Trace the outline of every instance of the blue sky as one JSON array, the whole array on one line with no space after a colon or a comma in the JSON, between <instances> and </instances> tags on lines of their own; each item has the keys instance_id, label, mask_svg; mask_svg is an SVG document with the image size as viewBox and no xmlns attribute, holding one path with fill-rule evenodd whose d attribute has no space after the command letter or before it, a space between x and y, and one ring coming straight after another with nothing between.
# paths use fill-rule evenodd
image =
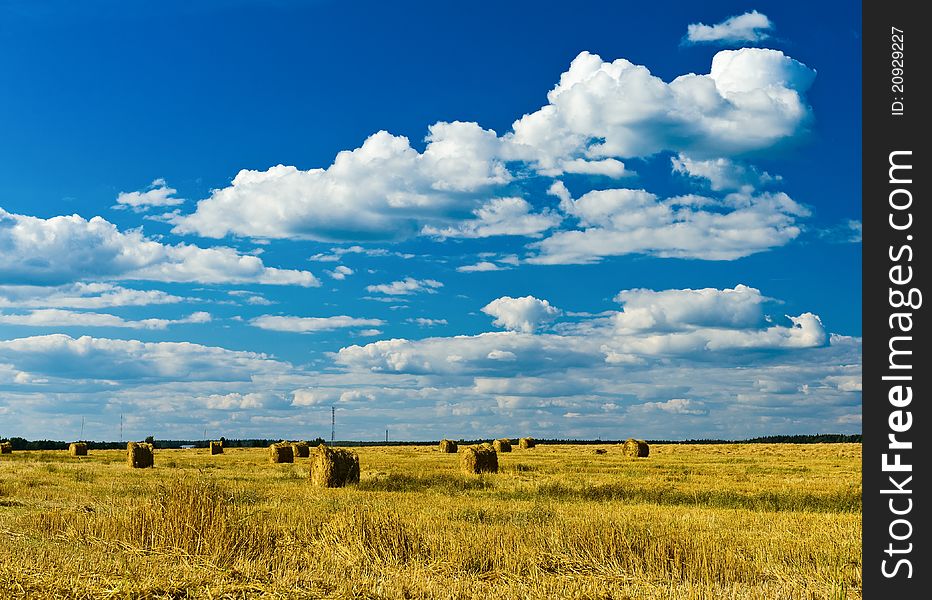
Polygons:
<instances>
[{"instance_id":1,"label":"blue sky","mask_svg":"<svg viewBox=\"0 0 932 600\"><path fill-rule=\"evenodd\" d=\"M126 437L302 437L327 436L331 405L338 409L338 438L409 439L510 436L673 439L860 431L861 374L860 7L849 3L584 3L576 4L249 2L99 2L0 3L0 435L74 439L85 417L85 438L114 439L123 413Z\"/></svg>"}]
</instances>

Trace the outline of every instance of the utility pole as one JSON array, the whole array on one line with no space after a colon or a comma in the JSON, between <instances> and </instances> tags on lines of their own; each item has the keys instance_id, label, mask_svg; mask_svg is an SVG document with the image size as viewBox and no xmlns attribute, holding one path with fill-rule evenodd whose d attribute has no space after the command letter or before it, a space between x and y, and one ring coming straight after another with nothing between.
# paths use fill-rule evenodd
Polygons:
<instances>
[{"instance_id":1,"label":"utility pole","mask_svg":"<svg viewBox=\"0 0 932 600\"><path fill-rule=\"evenodd\" d=\"M385 438L386 444L389 440L389 431L390 430L386 429L385 434Z\"/></svg>"},{"instance_id":2,"label":"utility pole","mask_svg":"<svg viewBox=\"0 0 932 600\"><path fill-rule=\"evenodd\" d=\"M79 440L79 441L83 441L84 437L84 432L85 418L83 415L82 417L81 434Z\"/></svg>"},{"instance_id":3,"label":"utility pole","mask_svg":"<svg viewBox=\"0 0 932 600\"><path fill-rule=\"evenodd\" d=\"M120 441L122 444L123 440L123 415L121 412L120 419Z\"/></svg>"},{"instance_id":4,"label":"utility pole","mask_svg":"<svg viewBox=\"0 0 932 600\"><path fill-rule=\"evenodd\" d=\"M331 445L333 445L335 437L335 406L331 406Z\"/></svg>"}]
</instances>

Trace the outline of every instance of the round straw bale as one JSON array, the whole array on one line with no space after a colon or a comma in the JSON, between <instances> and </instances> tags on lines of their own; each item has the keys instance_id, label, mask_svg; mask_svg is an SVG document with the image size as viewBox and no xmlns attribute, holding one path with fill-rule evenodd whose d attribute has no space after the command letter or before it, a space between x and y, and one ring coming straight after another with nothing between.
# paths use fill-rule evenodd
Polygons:
<instances>
[{"instance_id":1,"label":"round straw bale","mask_svg":"<svg viewBox=\"0 0 932 600\"><path fill-rule=\"evenodd\" d=\"M12 444L9 442L3 442L1 443L0 444L0 454L8 454L12 453Z\"/></svg>"},{"instance_id":2,"label":"round straw bale","mask_svg":"<svg viewBox=\"0 0 932 600\"><path fill-rule=\"evenodd\" d=\"M498 439L493 441L493 449L497 452L512 452L512 447L510 439Z\"/></svg>"},{"instance_id":3,"label":"round straw bale","mask_svg":"<svg viewBox=\"0 0 932 600\"><path fill-rule=\"evenodd\" d=\"M87 456L88 452L88 448L86 443L82 442L77 442L69 444L69 454L72 456Z\"/></svg>"},{"instance_id":4,"label":"round straw bale","mask_svg":"<svg viewBox=\"0 0 932 600\"><path fill-rule=\"evenodd\" d=\"M354 452L346 449L329 447L324 444L319 444L310 455L311 461L309 475L311 483L319 487L343 487L349 484L358 483L360 478L359 456Z\"/></svg>"},{"instance_id":5,"label":"round straw bale","mask_svg":"<svg viewBox=\"0 0 932 600\"><path fill-rule=\"evenodd\" d=\"M309 444L305 441L298 441L292 443L293 454L295 458L304 458L309 457L310 452L310 448Z\"/></svg>"},{"instance_id":6,"label":"round straw bale","mask_svg":"<svg viewBox=\"0 0 932 600\"><path fill-rule=\"evenodd\" d=\"M152 467L154 463L153 448L152 444L145 443L129 442L127 445L127 463L130 468L145 468Z\"/></svg>"},{"instance_id":7,"label":"round straw bale","mask_svg":"<svg viewBox=\"0 0 932 600\"><path fill-rule=\"evenodd\" d=\"M294 455L292 446L288 443L280 442L278 443L274 443L269 446L269 455L271 463L294 463Z\"/></svg>"},{"instance_id":8,"label":"round straw bale","mask_svg":"<svg viewBox=\"0 0 932 600\"><path fill-rule=\"evenodd\" d=\"M528 449L536 447L536 442L533 438L527 437L523 437L525 438L520 438L519 443L519 447L522 449Z\"/></svg>"},{"instance_id":9,"label":"round straw bale","mask_svg":"<svg viewBox=\"0 0 932 600\"><path fill-rule=\"evenodd\" d=\"M209 443L210 455L223 454L223 446L221 441L212 441Z\"/></svg>"},{"instance_id":10,"label":"round straw bale","mask_svg":"<svg viewBox=\"0 0 932 600\"><path fill-rule=\"evenodd\" d=\"M439 449L441 453L457 453L458 449L457 443L447 439L442 439L439 444Z\"/></svg>"},{"instance_id":11,"label":"round straw bale","mask_svg":"<svg viewBox=\"0 0 932 600\"><path fill-rule=\"evenodd\" d=\"M630 438L623 443L622 451L624 455L634 457L649 457L649 445L643 440L638 440Z\"/></svg>"},{"instance_id":12,"label":"round straw bale","mask_svg":"<svg viewBox=\"0 0 932 600\"><path fill-rule=\"evenodd\" d=\"M485 444L476 446L468 446L461 448L459 452L460 456L462 470L467 474L494 473L498 473L498 462L497 453L493 448Z\"/></svg>"}]
</instances>

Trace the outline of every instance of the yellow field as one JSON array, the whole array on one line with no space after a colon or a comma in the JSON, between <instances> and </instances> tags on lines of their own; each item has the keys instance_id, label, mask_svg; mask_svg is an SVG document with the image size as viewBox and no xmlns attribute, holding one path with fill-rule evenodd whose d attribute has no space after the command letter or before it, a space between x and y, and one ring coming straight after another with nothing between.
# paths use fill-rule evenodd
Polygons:
<instances>
[{"instance_id":1,"label":"yellow field","mask_svg":"<svg viewBox=\"0 0 932 600\"><path fill-rule=\"evenodd\" d=\"M308 458L286 465L268 464L266 449L229 449L213 457L208 450L156 450L155 469L129 469L123 451L91 451L89 457L69 457L66 452L18 452L0 457L0 598L84 597L91 598L427 598L756 599L861 598L861 457L859 444L735 445L653 445L649 459L624 458L618 446L542 446L501 455L499 475L462 476L457 455L441 454L432 447L375 447L358 449L363 473L360 485L342 489L313 489L307 479Z\"/></svg>"}]
</instances>

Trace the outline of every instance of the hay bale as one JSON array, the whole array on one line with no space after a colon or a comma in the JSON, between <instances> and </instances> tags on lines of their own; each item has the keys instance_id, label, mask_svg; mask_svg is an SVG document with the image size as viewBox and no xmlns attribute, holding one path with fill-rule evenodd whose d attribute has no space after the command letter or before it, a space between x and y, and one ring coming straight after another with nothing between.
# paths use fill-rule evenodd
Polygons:
<instances>
[{"instance_id":1,"label":"hay bale","mask_svg":"<svg viewBox=\"0 0 932 600\"><path fill-rule=\"evenodd\" d=\"M221 441L210 441L209 446L210 451L210 455L223 454L223 445Z\"/></svg>"},{"instance_id":2,"label":"hay bale","mask_svg":"<svg viewBox=\"0 0 932 600\"><path fill-rule=\"evenodd\" d=\"M519 447L522 449L528 449L536 447L536 441L532 438L526 437L524 438L520 438L519 443Z\"/></svg>"},{"instance_id":3,"label":"hay bale","mask_svg":"<svg viewBox=\"0 0 932 600\"><path fill-rule=\"evenodd\" d=\"M294 453L291 445L287 443L281 442L272 444L269 447L270 462L275 463L294 463Z\"/></svg>"},{"instance_id":4,"label":"hay bale","mask_svg":"<svg viewBox=\"0 0 932 600\"><path fill-rule=\"evenodd\" d=\"M603 448L598 448L594 450L595 455L596 454L600 454L598 455L606 454L607 452L607 450Z\"/></svg>"},{"instance_id":5,"label":"hay bale","mask_svg":"<svg viewBox=\"0 0 932 600\"><path fill-rule=\"evenodd\" d=\"M486 444L475 446L468 446L460 449L461 466L464 472L468 474L493 473L498 473L498 463L497 452L491 447Z\"/></svg>"},{"instance_id":6,"label":"hay bale","mask_svg":"<svg viewBox=\"0 0 932 600\"><path fill-rule=\"evenodd\" d=\"M311 461L309 475L311 483L319 487L343 487L349 484L358 483L360 478L359 456L354 452L346 449L328 447L324 443L316 446L311 456Z\"/></svg>"},{"instance_id":7,"label":"hay bale","mask_svg":"<svg viewBox=\"0 0 932 600\"><path fill-rule=\"evenodd\" d=\"M9 442L3 442L1 443L0 444L0 454L8 454L12 453L12 444Z\"/></svg>"},{"instance_id":8,"label":"hay bale","mask_svg":"<svg viewBox=\"0 0 932 600\"><path fill-rule=\"evenodd\" d=\"M439 444L439 451L442 453L456 453L458 450L458 446L456 442L446 439L442 439Z\"/></svg>"},{"instance_id":9,"label":"hay bale","mask_svg":"<svg viewBox=\"0 0 932 600\"><path fill-rule=\"evenodd\" d=\"M499 439L492 442L493 449L497 452L512 452L512 447L510 439Z\"/></svg>"},{"instance_id":10,"label":"hay bale","mask_svg":"<svg viewBox=\"0 0 932 600\"><path fill-rule=\"evenodd\" d=\"M69 444L69 454L72 456L87 456L88 452L88 447L86 443L82 442L78 442Z\"/></svg>"},{"instance_id":11,"label":"hay bale","mask_svg":"<svg viewBox=\"0 0 932 600\"><path fill-rule=\"evenodd\" d=\"M297 458L304 458L309 457L310 453L310 448L309 444L305 441L299 441L291 443L294 457Z\"/></svg>"},{"instance_id":12,"label":"hay bale","mask_svg":"<svg viewBox=\"0 0 932 600\"><path fill-rule=\"evenodd\" d=\"M147 468L154 466L153 445L148 443L143 443L129 442L127 445L127 465L132 468Z\"/></svg>"},{"instance_id":13,"label":"hay bale","mask_svg":"<svg viewBox=\"0 0 932 600\"><path fill-rule=\"evenodd\" d=\"M649 445L643 440L638 440L630 438L623 443L622 452L625 456L638 457L649 457Z\"/></svg>"}]
</instances>

